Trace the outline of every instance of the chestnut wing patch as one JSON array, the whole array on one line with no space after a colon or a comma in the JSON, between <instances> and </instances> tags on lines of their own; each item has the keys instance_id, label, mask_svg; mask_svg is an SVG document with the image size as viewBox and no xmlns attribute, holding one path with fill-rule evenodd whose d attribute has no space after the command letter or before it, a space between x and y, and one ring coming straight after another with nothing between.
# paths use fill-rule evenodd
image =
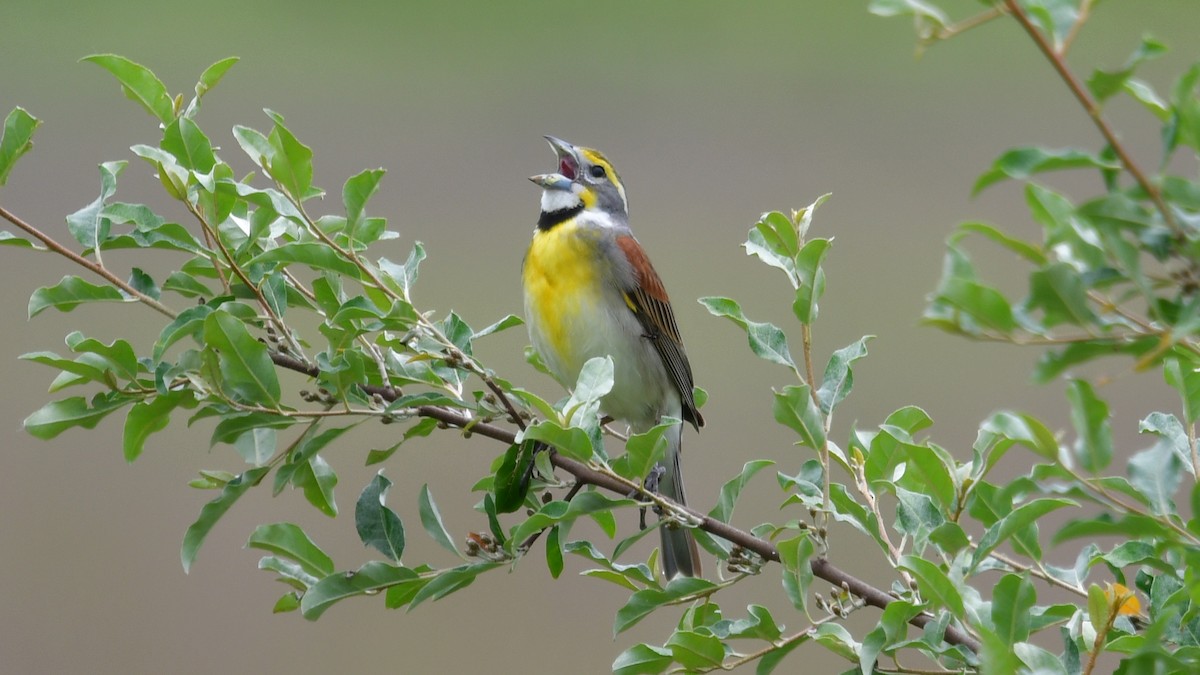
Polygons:
<instances>
[{"instance_id":1,"label":"chestnut wing patch","mask_svg":"<svg viewBox=\"0 0 1200 675\"><path fill-rule=\"evenodd\" d=\"M625 289L625 300L645 330L645 337L651 340L660 356L673 383L680 393L683 404L682 418L697 428L704 426L704 421L696 406L693 394L693 376L666 290L641 246L631 235L617 237L616 242L630 262L635 272L637 284L634 288Z\"/></svg>"}]
</instances>

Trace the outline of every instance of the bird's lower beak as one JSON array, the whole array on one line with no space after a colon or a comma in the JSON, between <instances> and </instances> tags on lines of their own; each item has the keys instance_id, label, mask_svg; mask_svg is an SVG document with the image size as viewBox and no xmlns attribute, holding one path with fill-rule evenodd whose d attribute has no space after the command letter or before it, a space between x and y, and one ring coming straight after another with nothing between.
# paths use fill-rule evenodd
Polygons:
<instances>
[{"instance_id":1,"label":"bird's lower beak","mask_svg":"<svg viewBox=\"0 0 1200 675\"><path fill-rule=\"evenodd\" d=\"M572 181L564 175L557 173L551 173L549 174L542 174L531 176L530 180L544 189L549 190L554 190L571 191Z\"/></svg>"}]
</instances>

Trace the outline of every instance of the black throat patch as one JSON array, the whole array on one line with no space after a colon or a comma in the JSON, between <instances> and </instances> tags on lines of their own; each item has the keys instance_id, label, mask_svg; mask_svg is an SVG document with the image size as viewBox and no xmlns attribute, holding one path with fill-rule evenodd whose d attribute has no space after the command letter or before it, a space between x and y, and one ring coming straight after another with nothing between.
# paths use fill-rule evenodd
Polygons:
<instances>
[{"instance_id":1,"label":"black throat patch","mask_svg":"<svg viewBox=\"0 0 1200 675\"><path fill-rule=\"evenodd\" d=\"M580 204L575 206L551 211L542 211L537 224L537 228L544 231L552 229L553 227L574 217L581 213L584 207Z\"/></svg>"}]
</instances>

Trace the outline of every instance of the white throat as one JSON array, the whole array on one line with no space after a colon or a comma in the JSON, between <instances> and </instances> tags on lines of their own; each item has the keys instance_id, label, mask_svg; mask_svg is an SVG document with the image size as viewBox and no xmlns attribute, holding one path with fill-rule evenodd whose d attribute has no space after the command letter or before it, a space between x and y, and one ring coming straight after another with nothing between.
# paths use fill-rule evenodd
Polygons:
<instances>
[{"instance_id":1,"label":"white throat","mask_svg":"<svg viewBox=\"0 0 1200 675\"><path fill-rule=\"evenodd\" d=\"M557 211L578 207L581 203L580 197L573 192L569 191L554 189L556 190L543 190L541 201L541 208L543 212L550 213Z\"/></svg>"}]
</instances>

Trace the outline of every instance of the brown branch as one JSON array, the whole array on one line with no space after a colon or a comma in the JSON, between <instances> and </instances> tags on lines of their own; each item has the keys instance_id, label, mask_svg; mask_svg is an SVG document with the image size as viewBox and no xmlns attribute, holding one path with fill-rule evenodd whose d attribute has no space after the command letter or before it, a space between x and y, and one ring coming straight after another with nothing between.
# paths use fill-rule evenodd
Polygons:
<instances>
[{"instance_id":1,"label":"brown branch","mask_svg":"<svg viewBox=\"0 0 1200 675\"><path fill-rule=\"evenodd\" d=\"M1178 237L1185 234L1164 200L1160 191L1146 176L1132 158L1102 115L1099 107L1084 87L1070 70L1061 54L1054 50L1045 37L1034 25L1016 0L1005 0L1005 4L1012 15L1036 44L1087 113L1099 131L1117 155L1125 169L1133 178L1154 204L1166 223Z\"/></svg>"},{"instance_id":2,"label":"brown branch","mask_svg":"<svg viewBox=\"0 0 1200 675\"><path fill-rule=\"evenodd\" d=\"M176 312L160 302L142 293L98 263L89 260L67 248L34 226L26 222L11 212L0 206L0 216L22 230L40 241L50 250L66 258L72 262L103 278L124 292L159 312L173 319L177 316Z\"/></svg>"},{"instance_id":3,"label":"brown branch","mask_svg":"<svg viewBox=\"0 0 1200 675\"><path fill-rule=\"evenodd\" d=\"M772 543L686 506L678 504L661 495L655 496L688 516L698 528L754 553L766 560L780 562L778 550ZM838 568L825 557L810 560L810 566L814 575L860 598L868 605L884 610L895 598L885 591L855 577ZM516 432L490 423L479 422L477 418L463 411L441 406L426 405L415 408L418 415L434 419L454 427L469 428L473 435L480 435L508 444L516 443ZM583 463L553 451L550 457L551 464L573 475L580 483L593 485L621 495L629 494L629 486L614 477L596 470ZM978 654L981 649L980 643L956 626L947 626L943 637L949 643L962 646ZM316 367L308 365L289 355L272 352L272 360L281 367L315 377L320 372ZM360 385L364 391L390 401L398 399L397 391L386 386ZM912 618L909 623L921 629L936 619L932 615L923 613Z\"/></svg>"}]
</instances>

